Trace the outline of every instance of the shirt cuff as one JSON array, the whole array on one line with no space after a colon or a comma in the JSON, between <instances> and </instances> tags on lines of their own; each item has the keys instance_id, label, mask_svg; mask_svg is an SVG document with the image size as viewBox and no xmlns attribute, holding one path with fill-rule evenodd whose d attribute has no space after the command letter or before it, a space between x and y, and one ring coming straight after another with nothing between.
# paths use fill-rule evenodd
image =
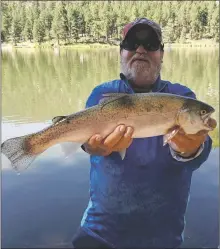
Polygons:
<instances>
[{"instance_id":1,"label":"shirt cuff","mask_svg":"<svg viewBox=\"0 0 220 249\"><path fill-rule=\"evenodd\" d=\"M194 159L199 156L202 152L204 148L204 142L200 147L195 155L191 157L185 158L181 156L181 154L175 151L170 147L172 146L169 146L170 150L172 156L175 160L185 162L190 161Z\"/></svg>"}]
</instances>

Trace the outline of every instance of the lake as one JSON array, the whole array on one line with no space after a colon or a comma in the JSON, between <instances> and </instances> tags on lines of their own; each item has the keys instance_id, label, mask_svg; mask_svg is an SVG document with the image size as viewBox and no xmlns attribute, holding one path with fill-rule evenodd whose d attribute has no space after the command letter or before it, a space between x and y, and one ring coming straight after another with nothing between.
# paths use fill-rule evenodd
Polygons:
<instances>
[{"instance_id":1,"label":"lake","mask_svg":"<svg viewBox=\"0 0 220 249\"><path fill-rule=\"evenodd\" d=\"M24 49L2 50L2 141L9 138L26 134L37 131L49 125L54 116L66 115L83 109L87 98L94 87L99 84L119 77L119 49L114 48L104 49L71 49L63 48L59 50L47 49ZM19 175L12 171L6 158L2 156L2 247L6 248L15 247L25 247L29 248L40 247L51 247L55 248L71 247L71 239L79 224L89 197L89 156L80 149L73 158L65 160L59 146L54 146L37 158L30 168ZM219 125L211 134L213 141L213 149L207 161L194 173L192 181L191 195L186 218L185 241L182 247L195 248L210 247L214 248L218 247L219 229L218 225L219 151ZM217 110L212 117L219 119L219 66L218 49L210 48L204 49L198 48L165 49L164 61L161 75L162 79L184 84L192 89L196 93L197 98L210 104Z\"/></svg>"}]
</instances>

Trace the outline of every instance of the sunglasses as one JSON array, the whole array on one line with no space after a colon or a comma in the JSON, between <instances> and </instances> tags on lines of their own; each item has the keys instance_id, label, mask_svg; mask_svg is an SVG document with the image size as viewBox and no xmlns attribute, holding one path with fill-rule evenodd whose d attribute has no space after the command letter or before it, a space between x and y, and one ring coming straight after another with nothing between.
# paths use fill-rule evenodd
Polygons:
<instances>
[{"instance_id":1,"label":"sunglasses","mask_svg":"<svg viewBox=\"0 0 220 249\"><path fill-rule=\"evenodd\" d=\"M150 51L156 51L161 48L162 48L163 51L164 45L162 44L157 40L147 40L129 39L130 40L126 39L125 40L124 39L120 45L120 48L129 51L134 51L141 45L143 46L145 50Z\"/></svg>"}]
</instances>

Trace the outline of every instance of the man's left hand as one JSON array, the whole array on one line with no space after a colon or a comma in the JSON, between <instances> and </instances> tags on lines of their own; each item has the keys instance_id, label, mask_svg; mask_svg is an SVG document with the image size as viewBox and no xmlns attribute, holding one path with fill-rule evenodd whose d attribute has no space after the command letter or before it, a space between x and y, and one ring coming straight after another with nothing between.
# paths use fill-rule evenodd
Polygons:
<instances>
[{"instance_id":1,"label":"man's left hand","mask_svg":"<svg viewBox=\"0 0 220 249\"><path fill-rule=\"evenodd\" d=\"M201 145L205 142L207 136L209 131L205 130L202 130L195 134L186 134L182 128L178 131L178 132L168 143L173 150L181 154L182 157L190 157L196 154ZM209 126L213 129L217 126L217 122L212 118L210 118L209 122Z\"/></svg>"}]
</instances>

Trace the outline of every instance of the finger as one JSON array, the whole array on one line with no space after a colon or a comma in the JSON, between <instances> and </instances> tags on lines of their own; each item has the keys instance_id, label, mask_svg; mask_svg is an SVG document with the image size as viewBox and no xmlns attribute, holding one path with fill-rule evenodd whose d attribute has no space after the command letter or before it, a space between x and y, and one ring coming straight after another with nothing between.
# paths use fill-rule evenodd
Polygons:
<instances>
[{"instance_id":1,"label":"finger","mask_svg":"<svg viewBox=\"0 0 220 249\"><path fill-rule=\"evenodd\" d=\"M114 146L112 150L115 151L120 151L126 149L132 144L133 140L133 138L129 138L131 139L124 141L124 138L122 142L120 139L120 142L116 145Z\"/></svg>"},{"instance_id":2,"label":"finger","mask_svg":"<svg viewBox=\"0 0 220 249\"><path fill-rule=\"evenodd\" d=\"M197 135L193 135L194 137L193 139L191 138L187 135L178 135L171 139L170 143L169 143L174 150L184 152L190 152L196 150L205 140L205 136L197 136L197 139L195 139L195 136Z\"/></svg>"},{"instance_id":3,"label":"finger","mask_svg":"<svg viewBox=\"0 0 220 249\"><path fill-rule=\"evenodd\" d=\"M172 126L172 127L168 129L166 133L168 134L173 132L174 130L178 130L179 133L182 129L183 131L182 127L181 129L179 125L174 125L176 126Z\"/></svg>"},{"instance_id":4,"label":"finger","mask_svg":"<svg viewBox=\"0 0 220 249\"><path fill-rule=\"evenodd\" d=\"M175 134L177 135L173 137L168 143L170 144L175 143L178 147L182 147L183 144L187 144L187 145L192 141L187 137L186 136L179 134Z\"/></svg>"},{"instance_id":5,"label":"finger","mask_svg":"<svg viewBox=\"0 0 220 249\"><path fill-rule=\"evenodd\" d=\"M128 139L132 138L132 137L134 130L132 127L127 127L126 131L124 135L125 138L130 138Z\"/></svg>"},{"instance_id":6,"label":"finger","mask_svg":"<svg viewBox=\"0 0 220 249\"><path fill-rule=\"evenodd\" d=\"M205 136L209 133L208 132L207 130L202 130L198 132L194 135L194 134L190 136L197 138L195 137L201 136Z\"/></svg>"},{"instance_id":7,"label":"finger","mask_svg":"<svg viewBox=\"0 0 220 249\"><path fill-rule=\"evenodd\" d=\"M182 130L176 134L171 140L180 139L184 139L184 140L188 139L189 141L192 140L200 140L204 139L207 135L209 131L205 130L202 130L198 132L195 134L187 134Z\"/></svg>"},{"instance_id":8,"label":"finger","mask_svg":"<svg viewBox=\"0 0 220 249\"><path fill-rule=\"evenodd\" d=\"M116 128L111 134L107 136L105 140L103 141L103 145L108 148L109 148L109 149L113 147L117 144L124 134L126 129L125 125L121 125L117 127Z\"/></svg>"},{"instance_id":9,"label":"finger","mask_svg":"<svg viewBox=\"0 0 220 249\"><path fill-rule=\"evenodd\" d=\"M207 136L209 131L205 130L202 130L200 131L195 134L187 134L186 136L189 140L194 141L203 141L205 140Z\"/></svg>"},{"instance_id":10,"label":"finger","mask_svg":"<svg viewBox=\"0 0 220 249\"><path fill-rule=\"evenodd\" d=\"M186 134L183 128L180 128L177 134L178 135L185 135Z\"/></svg>"},{"instance_id":11,"label":"finger","mask_svg":"<svg viewBox=\"0 0 220 249\"><path fill-rule=\"evenodd\" d=\"M173 138L170 140L178 144L183 144L183 145L185 144L186 146L190 146L190 147L194 145L194 144L198 144L202 143L205 139L207 134L198 135L196 134L188 135L184 135L178 134Z\"/></svg>"},{"instance_id":12,"label":"finger","mask_svg":"<svg viewBox=\"0 0 220 249\"><path fill-rule=\"evenodd\" d=\"M126 131L124 135L119 141L113 148L114 151L118 151L129 147L133 140L132 137L134 130L132 127L127 127Z\"/></svg>"},{"instance_id":13,"label":"finger","mask_svg":"<svg viewBox=\"0 0 220 249\"><path fill-rule=\"evenodd\" d=\"M102 137L98 134L96 134L92 136L88 141L88 145L93 148L97 148L101 143Z\"/></svg>"}]
</instances>

